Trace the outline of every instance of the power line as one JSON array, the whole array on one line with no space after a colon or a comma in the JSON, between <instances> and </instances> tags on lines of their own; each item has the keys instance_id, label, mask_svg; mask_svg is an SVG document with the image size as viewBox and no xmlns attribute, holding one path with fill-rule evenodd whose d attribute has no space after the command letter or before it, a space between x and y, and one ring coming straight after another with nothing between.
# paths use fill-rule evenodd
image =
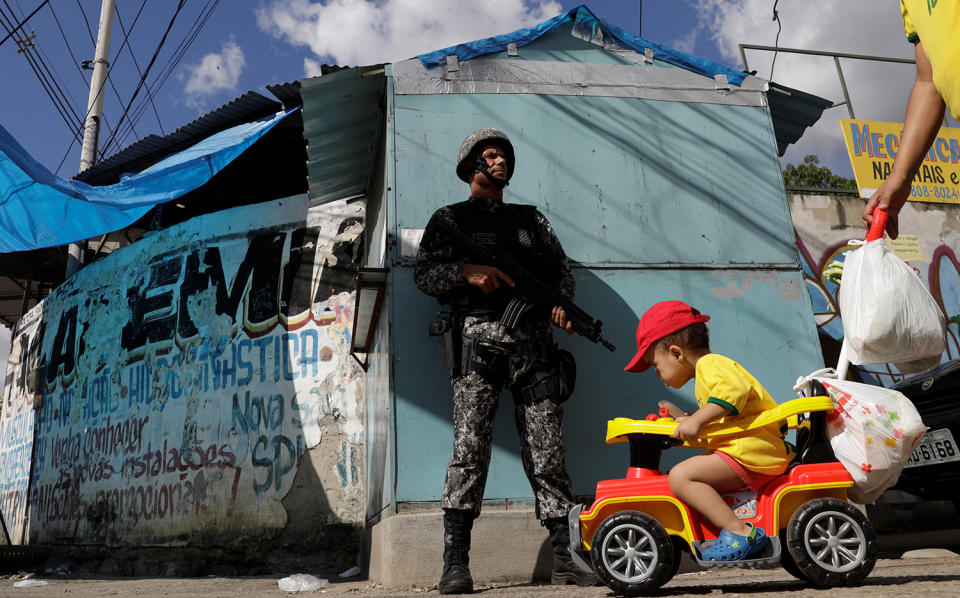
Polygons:
<instances>
[{"instance_id":1,"label":"power line","mask_svg":"<svg viewBox=\"0 0 960 598\"><path fill-rule=\"evenodd\" d=\"M74 53L52 4L51 4L49 8L67 49L79 74L85 85L89 90L89 83L80 65L81 63Z\"/></svg>"},{"instance_id":2,"label":"power line","mask_svg":"<svg viewBox=\"0 0 960 598\"><path fill-rule=\"evenodd\" d=\"M31 45L25 40L14 35L11 30L15 19L9 17L0 9L0 18L3 26L14 38L31 68L59 114L75 138L78 134L75 128L77 121L71 123L71 116L76 119L78 115L74 113L71 104L67 99L62 89L49 69L43 61L42 57L31 52ZM10 14L15 15L7 2L3 0Z\"/></svg>"},{"instance_id":3,"label":"power line","mask_svg":"<svg viewBox=\"0 0 960 598\"><path fill-rule=\"evenodd\" d=\"M80 10L82 16L85 24L92 44L96 47L96 41L95 37L92 32L89 21L80 1L81 0L76 0L77 5Z\"/></svg>"},{"instance_id":4,"label":"power line","mask_svg":"<svg viewBox=\"0 0 960 598\"><path fill-rule=\"evenodd\" d=\"M201 8L200 13L190 28L153 81L153 89L154 95L159 91L185 55L189 48L198 36L219 4L219 0L208 0L205 6ZM135 123L139 122L148 102L143 101L133 110L128 121ZM113 142L113 148L120 147L129 135L129 128L120 132ZM104 152L109 151L110 147L105 145Z\"/></svg>"},{"instance_id":5,"label":"power line","mask_svg":"<svg viewBox=\"0 0 960 598\"><path fill-rule=\"evenodd\" d=\"M773 16L772 21L776 21L778 26L778 30L775 38L773 58L771 64L769 78L772 82L775 63L778 53L777 49L782 26L777 8L778 0L774 0L773 9Z\"/></svg>"},{"instance_id":6,"label":"power line","mask_svg":"<svg viewBox=\"0 0 960 598\"><path fill-rule=\"evenodd\" d=\"M188 49L203 28L218 4L220 0L208 0L207 4L201 9L200 14L165 64L160 73L154 80L154 90L155 94L163 86L167 79L182 59ZM132 122L139 122L146 107L146 102L141 102L133 112ZM116 147L120 147L129 134L129 130L123 132L122 137L118 137L114 142Z\"/></svg>"},{"instance_id":7,"label":"power line","mask_svg":"<svg viewBox=\"0 0 960 598\"><path fill-rule=\"evenodd\" d=\"M16 33L16 31L23 27L29 19L33 17L41 8L49 2L49 0L43 0L39 6L19 23L16 26L9 30L8 34L0 41L0 46ZM11 9L11 15L13 12Z\"/></svg>"},{"instance_id":8,"label":"power line","mask_svg":"<svg viewBox=\"0 0 960 598\"><path fill-rule=\"evenodd\" d=\"M130 36L146 4L146 0L143 0L129 31L127 31L120 16L119 5L117 8L117 18L124 36L124 40L118 55L123 51L123 47L126 47L136 69L138 74L142 79L143 75L132 49L128 42ZM153 93L149 86L145 85L148 98L156 118L159 127L162 134L164 134L163 126L153 99Z\"/></svg>"},{"instance_id":9,"label":"power line","mask_svg":"<svg viewBox=\"0 0 960 598\"><path fill-rule=\"evenodd\" d=\"M179 0L177 7L148 65L124 110L111 136L103 147L108 147L115 137L119 129L120 125L126 118L132 104L137 95L145 82L145 80L162 48L185 2L185 0Z\"/></svg>"}]
</instances>

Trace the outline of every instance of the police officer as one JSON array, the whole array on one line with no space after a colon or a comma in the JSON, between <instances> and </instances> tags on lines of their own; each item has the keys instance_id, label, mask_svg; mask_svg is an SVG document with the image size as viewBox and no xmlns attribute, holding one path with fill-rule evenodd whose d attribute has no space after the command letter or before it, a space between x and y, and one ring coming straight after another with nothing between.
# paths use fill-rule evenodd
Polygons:
<instances>
[{"instance_id":1,"label":"police officer","mask_svg":"<svg viewBox=\"0 0 960 598\"><path fill-rule=\"evenodd\" d=\"M479 515L491 456L493 427L500 391L504 386L511 389L524 469L535 494L537 518L548 528L555 554L551 582L557 584L591 585L598 583L592 571L578 567L571 558L567 514L574 502L571 481L566 470L562 431L562 396L568 380L562 373L550 325L574 332L562 307L536 306L524 312L512 328L500 322L514 295L512 278L491 264L474 263L447 241L436 222L444 218L475 242L508 255L571 300L576 287L567 258L548 220L533 206L503 203L503 190L515 172L514 147L503 132L488 128L475 131L462 142L457 159L456 175L470 186L470 199L438 209L428 223L420 244L414 276L418 288L452 309L432 333L448 335L445 362L450 366L454 397L454 447L447 470L441 505L444 511L444 546L443 569L438 588L441 594L472 592L473 585L467 562L473 521Z\"/></svg>"}]
</instances>

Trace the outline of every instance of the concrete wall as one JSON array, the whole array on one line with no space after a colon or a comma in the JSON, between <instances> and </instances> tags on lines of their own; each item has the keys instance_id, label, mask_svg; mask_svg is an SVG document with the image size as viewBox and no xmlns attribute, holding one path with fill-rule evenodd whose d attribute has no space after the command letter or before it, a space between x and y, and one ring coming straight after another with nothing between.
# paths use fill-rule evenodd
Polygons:
<instances>
[{"instance_id":1,"label":"concrete wall","mask_svg":"<svg viewBox=\"0 0 960 598\"><path fill-rule=\"evenodd\" d=\"M838 286L825 280L822 273L835 260L842 261L845 252L854 248L846 243L852 239L863 239L866 232L859 218L866 200L854 197L791 195L789 199L792 218L796 231L806 285L810 295L828 366L835 365L843 332L837 299ZM960 205L917 202L910 201L904 207L899 216L900 237L894 241L887 238L888 246L914 268L920 278L925 282L947 317L947 347L942 357L944 361L960 358L960 329L960 260ZM888 386L903 377L891 364L880 364L857 367L861 377L873 383Z\"/></svg>"},{"instance_id":2,"label":"concrete wall","mask_svg":"<svg viewBox=\"0 0 960 598\"><path fill-rule=\"evenodd\" d=\"M364 416L362 372L350 356L355 276L363 228L362 203L337 202L308 210L305 195L206 215L149 236L83 269L24 317L15 330L0 423L0 505L16 541L71 544L191 546L241 541L253 537L317 535L328 525L362 526L364 510Z\"/></svg>"}]
</instances>

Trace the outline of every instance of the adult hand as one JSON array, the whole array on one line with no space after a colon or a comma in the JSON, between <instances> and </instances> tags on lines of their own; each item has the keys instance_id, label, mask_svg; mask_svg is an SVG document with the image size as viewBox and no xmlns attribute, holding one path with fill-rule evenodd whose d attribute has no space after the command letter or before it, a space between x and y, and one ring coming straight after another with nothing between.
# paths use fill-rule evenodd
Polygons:
<instances>
[{"instance_id":1,"label":"adult hand","mask_svg":"<svg viewBox=\"0 0 960 598\"><path fill-rule=\"evenodd\" d=\"M555 306L552 310L550 319L552 324L564 330L569 334L573 334L574 331L572 322L568 321L566 317L565 310L559 306Z\"/></svg>"},{"instance_id":2,"label":"adult hand","mask_svg":"<svg viewBox=\"0 0 960 598\"><path fill-rule=\"evenodd\" d=\"M461 270L461 274L468 283L481 289L485 294L489 294L500 287L501 281L513 288L515 285L514 281L506 274L495 267L468 263L465 263Z\"/></svg>"},{"instance_id":3,"label":"adult hand","mask_svg":"<svg viewBox=\"0 0 960 598\"><path fill-rule=\"evenodd\" d=\"M887 210L888 215L886 229L891 239L896 239L899 233L898 226L898 216L899 212L909 196L912 180L903 181L899 179L888 178L873 195L867 203L861 215L864 224L868 229L872 222L872 213L877 207Z\"/></svg>"}]
</instances>

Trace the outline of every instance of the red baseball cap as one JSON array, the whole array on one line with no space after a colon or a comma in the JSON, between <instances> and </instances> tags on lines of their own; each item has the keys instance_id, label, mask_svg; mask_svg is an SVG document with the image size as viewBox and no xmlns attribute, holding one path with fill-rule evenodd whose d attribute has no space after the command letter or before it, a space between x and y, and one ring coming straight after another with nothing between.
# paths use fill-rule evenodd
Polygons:
<instances>
[{"instance_id":1,"label":"red baseball cap","mask_svg":"<svg viewBox=\"0 0 960 598\"><path fill-rule=\"evenodd\" d=\"M641 372L649 368L650 364L644 360L643 356L652 344L669 335L695 323L710 321L709 315L693 313L693 308L681 301L664 301L655 304L644 313L639 322L636 333L637 353L623 370L633 372Z\"/></svg>"}]
</instances>

